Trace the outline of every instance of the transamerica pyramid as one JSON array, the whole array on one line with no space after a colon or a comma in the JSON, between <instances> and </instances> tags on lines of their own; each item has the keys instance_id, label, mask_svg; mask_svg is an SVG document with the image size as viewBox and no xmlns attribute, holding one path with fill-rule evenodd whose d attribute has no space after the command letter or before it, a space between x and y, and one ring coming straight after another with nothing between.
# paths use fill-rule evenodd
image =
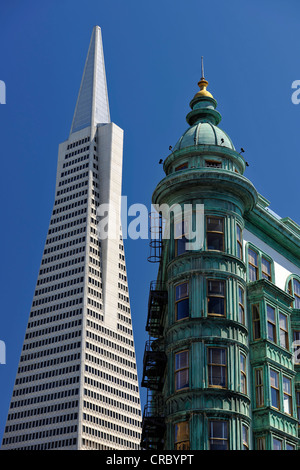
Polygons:
<instances>
[{"instance_id":1,"label":"transamerica pyramid","mask_svg":"<svg viewBox=\"0 0 300 470\"><path fill-rule=\"evenodd\" d=\"M122 180L123 130L110 121L110 116L101 32L100 27L94 26L68 140L59 145L54 207L52 213L12 396L1 449L40 450L134 450L140 448L141 410L124 249L121 228L115 238L99 239L97 227L97 206L112 203L119 214Z\"/></svg>"}]
</instances>

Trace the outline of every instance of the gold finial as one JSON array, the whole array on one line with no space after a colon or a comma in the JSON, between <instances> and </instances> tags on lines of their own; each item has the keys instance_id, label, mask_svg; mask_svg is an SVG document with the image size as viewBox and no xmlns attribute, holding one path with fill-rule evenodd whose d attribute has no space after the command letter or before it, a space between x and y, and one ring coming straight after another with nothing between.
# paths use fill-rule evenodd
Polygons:
<instances>
[{"instance_id":1,"label":"gold finial","mask_svg":"<svg viewBox=\"0 0 300 470\"><path fill-rule=\"evenodd\" d=\"M194 98L201 96L204 96L213 97L211 93L206 90L207 85L208 87L208 82L204 77L204 70L203 59L203 55L201 58L201 78L199 82L198 83L200 90L195 96Z\"/></svg>"}]
</instances>

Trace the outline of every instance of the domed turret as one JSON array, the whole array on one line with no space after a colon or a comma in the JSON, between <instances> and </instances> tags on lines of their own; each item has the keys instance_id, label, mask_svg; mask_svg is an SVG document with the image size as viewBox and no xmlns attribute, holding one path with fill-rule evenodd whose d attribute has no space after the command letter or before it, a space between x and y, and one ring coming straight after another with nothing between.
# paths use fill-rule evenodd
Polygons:
<instances>
[{"instance_id":1,"label":"domed turret","mask_svg":"<svg viewBox=\"0 0 300 470\"><path fill-rule=\"evenodd\" d=\"M186 119L190 126L180 138L174 147L173 151L180 150L189 146L206 145L221 145L234 150L236 150L230 138L218 125L221 120L221 115L216 109L217 103L212 94L207 91L208 81L204 78L203 65L202 61L202 76L198 84L200 89L191 101L190 106L192 110L187 114Z\"/></svg>"}]
</instances>

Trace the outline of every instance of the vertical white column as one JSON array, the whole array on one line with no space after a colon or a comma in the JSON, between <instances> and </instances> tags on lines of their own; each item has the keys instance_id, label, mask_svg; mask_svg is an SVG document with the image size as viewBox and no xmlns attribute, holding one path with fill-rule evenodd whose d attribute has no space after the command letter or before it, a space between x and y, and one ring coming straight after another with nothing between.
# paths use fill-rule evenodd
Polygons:
<instances>
[{"instance_id":1,"label":"vertical white column","mask_svg":"<svg viewBox=\"0 0 300 470\"><path fill-rule=\"evenodd\" d=\"M98 126L97 143L98 143L99 173L101 175L100 186L100 206L104 204L108 205L108 213L105 217L108 222L108 230L107 237L101 240L102 284L104 315L105 324L116 331L117 325L118 291L119 271L119 259L120 227L121 219L120 206L122 182L123 139L123 130L114 124L110 123Z\"/></svg>"}]
</instances>

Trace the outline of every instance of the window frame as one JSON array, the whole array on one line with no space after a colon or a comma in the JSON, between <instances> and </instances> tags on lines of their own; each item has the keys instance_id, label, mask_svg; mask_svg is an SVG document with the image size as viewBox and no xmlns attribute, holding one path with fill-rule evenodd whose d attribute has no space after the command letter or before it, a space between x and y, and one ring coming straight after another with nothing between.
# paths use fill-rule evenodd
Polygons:
<instances>
[{"instance_id":1,"label":"window frame","mask_svg":"<svg viewBox=\"0 0 300 470\"><path fill-rule=\"evenodd\" d=\"M258 436L256 440L256 450L266 450L266 437L264 436Z\"/></svg>"},{"instance_id":2,"label":"window frame","mask_svg":"<svg viewBox=\"0 0 300 470\"><path fill-rule=\"evenodd\" d=\"M211 160L205 159L204 165L205 163L205 168L222 168L222 161L215 160Z\"/></svg>"},{"instance_id":3,"label":"window frame","mask_svg":"<svg viewBox=\"0 0 300 470\"><path fill-rule=\"evenodd\" d=\"M221 318L226 318L226 314L227 310L226 305L226 301L227 297L226 292L227 284L225 279L220 279L214 278L216 279L207 279L206 285L207 293L206 297L207 315L208 317L213 316L215 316ZM213 312L209 312L209 299L213 297L214 298L219 298L223 299L223 306L224 304L223 312L222 314ZM224 290L223 288L224 293L223 295L219 294L209 294L209 282L220 282L223 284Z\"/></svg>"},{"instance_id":4,"label":"window frame","mask_svg":"<svg viewBox=\"0 0 300 470\"><path fill-rule=\"evenodd\" d=\"M247 379L247 358L245 353L241 351L240 352L240 390L243 394L247 395L248 388ZM243 356L243 360L242 362L242 358Z\"/></svg>"},{"instance_id":5,"label":"window frame","mask_svg":"<svg viewBox=\"0 0 300 470\"><path fill-rule=\"evenodd\" d=\"M174 168L174 172L180 171L184 169L187 169L188 167L188 161L184 162L180 164Z\"/></svg>"},{"instance_id":6,"label":"window frame","mask_svg":"<svg viewBox=\"0 0 300 470\"><path fill-rule=\"evenodd\" d=\"M277 371L274 369L270 368L269 370L270 390L270 401L271 407L279 411L281 410L280 390L280 376L279 371ZM275 375L276 373L278 387L272 385L271 373L272 371ZM273 400L272 389L275 390L277 405L279 406L275 406L273 403Z\"/></svg>"},{"instance_id":7,"label":"window frame","mask_svg":"<svg viewBox=\"0 0 300 470\"><path fill-rule=\"evenodd\" d=\"M176 322L181 321L187 318L189 318L189 301L190 297L189 296L190 292L189 285L189 281L182 281L184 282L177 283L174 287L174 294L175 314L175 320ZM186 301L184 300L188 300L188 315L182 318L178 318L178 304L183 301ZM177 299L176 289L180 286L186 284L187 286L187 296L182 298Z\"/></svg>"},{"instance_id":8,"label":"window frame","mask_svg":"<svg viewBox=\"0 0 300 470\"><path fill-rule=\"evenodd\" d=\"M254 369L254 377L255 397L255 402L256 408L260 408L264 407L265 400L264 399L264 371L263 367L258 367ZM258 377L259 373L260 374L261 382L259 382Z\"/></svg>"},{"instance_id":9,"label":"window frame","mask_svg":"<svg viewBox=\"0 0 300 470\"><path fill-rule=\"evenodd\" d=\"M205 230L206 246L206 250L209 251L225 252L225 218L224 216L212 215L206 215L205 220ZM222 248L221 250L213 248L208 248L208 235L211 234L219 234L221 235L222 243ZM222 221L222 231L212 230L208 230L208 219L218 219Z\"/></svg>"},{"instance_id":10,"label":"window frame","mask_svg":"<svg viewBox=\"0 0 300 470\"><path fill-rule=\"evenodd\" d=\"M228 420L222 419L213 418L208 420L208 446L210 450L214 450L216 449L212 449L212 441L220 441L225 442L226 446L226 449L221 449L224 450L229 450L229 424ZM211 435L212 427L213 423L223 424L226 425L226 437L217 437L213 435Z\"/></svg>"},{"instance_id":11,"label":"window frame","mask_svg":"<svg viewBox=\"0 0 300 470\"><path fill-rule=\"evenodd\" d=\"M253 249L252 248L248 248L247 259L247 265L248 273L250 273L249 265L255 270L255 279L253 280L250 279L250 274L248 276L249 282L254 282L258 280L259 278L259 253ZM256 254L257 258L257 265L253 264L249 259L249 251L250 251Z\"/></svg>"},{"instance_id":12,"label":"window frame","mask_svg":"<svg viewBox=\"0 0 300 470\"><path fill-rule=\"evenodd\" d=\"M275 450L274 447L274 441L278 441L279 444L280 442L280 449L276 449L277 450L282 450L283 448L283 440L278 438L279 437L272 436L272 450Z\"/></svg>"},{"instance_id":13,"label":"window frame","mask_svg":"<svg viewBox=\"0 0 300 470\"><path fill-rule=\"evenodd\" d=\"M228 369L227 356L228 352L226 347L219 346L215 346L211 345L212 346L207 346L207 384L209 388L223 389L227 389L228 387ZM214 367L222 368L219 370L225 371L224 377L224 381L225 385L216 385L210 382L210 377L212 377L212 375L211 371L212 371ZM225 364L217 363L210 362L210 351L213 349L220 349L224 351L225 353ZM219 375L222 376L222 374Z\"/></svg>"},{"instance_id":14,"label":"window frame","mask_svg":"<svg viewBox=\"0 0 300 470\"><path fill-rule=\"evenodd\" d=\"M251 304L251 311L252 329L252 337L253 341L257 341L261 339L262 338L261 331L261 313L260 304L258 303L253 303L255 304ZM260 324L259 325L259 336L257 337L255 336L256 328L256 323ZM253 310L254 312L254 307L257 308L258 318L255 318L254 320Z\"/></svg>"},{"instance_id":15,"label":"window frame","mask_svg":"<svg viewBox=\"0 0 300 470\"><path fill-rule=\"evenodd\" d=\"M182 451L183 450L189 450L190 448L190 437L189 420L184 420L186 421L181 421L174 424L174 449ZM177 440L177 436L176 427L181 427L179 426L184 424L187 425L188 432L188 436L187 434L188 439L182 440Z\"/></svg>"},{"instance_id":16,"label":"window frame","mask_svg":"<svg viewBox=\"0 0 300 470\"><path fill-rule=\"evenodd\" d=\"M242 438L242 450L249 450L249 427L244 423L242 423L242 434L241 432ZM246 441L244 438L244 429L246 432Z\"/></svg>"},{"instance_id":17,"label":"window frame","mask_svg":"<svg viewBox=\"0 0 300 470\"><path fill-rule=\"evenodd\" d=\"M292 379L283 374L282 377L282 383L283 403L283 411L290 416L294 415L293 414L293 406L292 387ZM289 383L289 393L286 391L285 390L284 383L284 379L286 379ZM286 411L285 406L285 397L288 397L288 405L289 411Z\"/></svg>"},{"instance_id":18,"label":"window frame","mask_svg":"<svg viewBox=\"0 0 300 470\"><path fill-rule=\"evenodd\" d=\"M186 246L185 246L183 251L180 251L180 253L178 253L178 241L185 241L185 244L189 242L189 238L186 237L186 235L189 235L190 227L190 219L188 216L185 220L182 216L180 219L174 219L174 247L175 257L179 256L187 252ZM182 227L180 236L176 236L176 227L180 223ZM187 224L187 227L185 227L185 224Z\"/></svg>"},{"instance_id":19,"label":"window frame","mask_svg":"<svg viewBox=\"0 0 300 470\"><path fill-rule=\"evenodd\" d=\"M269 280L271 283L272 281L272 264L269 258L268 260L263 254L261 257L261 274L262 278ZM263 264L263 260L269 263L270 270L269 272L264 270L263 268L264 266Z\"/></svg>"},{"instance_id":20,"label":"window frame","mask_svg":"<svg viewBox=\"0 0 300 470\"><path fill-rule=\"evenodd\" d=\"M177 351L174 355L174 388L175 392L177 392L183 390L188 390L190 386L189 369L190 369L189 358L189 352L188 348L183 350ZM188 373L187 371L188 381L188 385L183 387L177 388L177 378L178 374L180 374L186 371L187 369ZM182 353L187 353L187 366L181 367L177 369L176 368L176 357L180 354L184 354Z\"/></svg>"},{"instance_id":21,"label":"window frame","mask_svg":"<svg viewBox=\"0 0 300 470\"><path fill-rule=\"evenodd\" d=\"M298 295L295 291L294 285L294 281L298 282L300 285L300 276L296 275L297 274L293 274L289 276L286 282L286 290L294 299L291 303L291 307L296 309L300 309L300 295ZM297 305L299 301L299 305L297 307Z\"/></svg>"},{"instance_id":22,"label":"window frame","mask_svg":"<svg viewBox=\"0 0 300 470\"><path fill-rule=\"evenodd\" d=\"M178 243L179 239L183 244L183 242L187 243L189 241L188 240L185 235L188 234L189 230L185 227L186 222L188 227L189 227L189 219L187 220L180 218L180 220L174 220L174 241L175 257L179 256L187 252L186 246L185 248L184 246L184 250L179 253L178 252ZM181 234L178 236L176 236L176 226L181 223Z\"/></svg>"},{"instance_id":23,"label":"window frame","mask_svg":"<svg viewBox=\"0 0 300 470\"><path fill-rule=\"evenodd\" d=\"M298 429L300 426L300 390L298 389L297 391L297 388L295 392L296 394L296 412L298 423Z\"/></svg>"},{"instance_id":24,"label":"window frame","mask_svg":"<svg viewBox=\"0 0 300 470\"><path fill-rule=\"evenodd\" d=\"M289 350L289 332L288 317L286 314L279 310L278 314L278 318L279 336L279 345L284 348L288 350ZM285 324L286 328L282 328L281 325L280 318L283 317L284 317L285 321ZM284 336L285 340L284 341L284 345L283 345L281 340L282 336L281 332L284 332Z\"/></svg>"},{"instance_id":25,"label":"window frame","mask_svg":"<svg viewBox=\"0 0 300 470\"><path fill-rule=\"evenodd\" d=\"M248 282L254 282L263 279L269 280L270 282L275 283L275 279L274 262L272 257L250 242L247 242L246 247L247 274L247 278ZM263 274L268 274L262 268L262 258L270 264L270 273L267 277ZM249 262L249 250L253 252L257 255L257 266ZM249 264L255 268L256 268L256 279L251 281L250 276Z\"/></svg>"},{"instance_id":26,"label":"window frame","mask_svg":"<svg viewBox=\"0 0 300 470\"><path fill-rule=\"evenodd\" d=\"M276 312L276 308L266 302L266 315L267 329L266 333L267 337L267 340L271 341L276 344L278 344L277 337L277 329ZM271 321L271 320L268 315L268 306L274 313L274 321ZM271 326L272 330L272 337L275 339L271 339L270 335L269 337L269 325Z\"/></svg>"},{"instance_id":27,"label":"window frame","mask_svg":"<svg viewBox=\"0 0 300 470\"><path fill-rule=\"evenodd\" d=\"M244 256L243 255L243 232L242 228L239 223L236 223L236 242L237 240L236 251L237 257L243 261ZM240 237L239 235L240 232Z\"/></svg>"},{"instance_id":28,"label":"window frame","mask_svg":"<svg viewBox=\"0 0 300 470\"><path fill-rule=\"evenodd\" d=\"M238 319L240 323L244 325L246 324L245 307L245 289L240 285L238 285ZM240 294L242 291L242 303L240 300Z\"/></svg>"}]
</instances>

